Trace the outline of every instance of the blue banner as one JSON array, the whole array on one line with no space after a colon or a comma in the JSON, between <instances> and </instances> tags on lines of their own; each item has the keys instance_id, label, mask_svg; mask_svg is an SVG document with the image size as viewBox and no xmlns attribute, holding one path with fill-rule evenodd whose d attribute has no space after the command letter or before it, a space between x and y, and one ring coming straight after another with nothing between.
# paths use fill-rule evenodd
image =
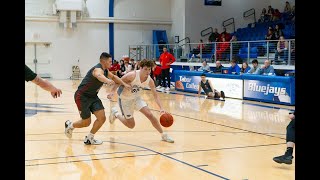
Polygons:
<instances>
[{"instance_id":1,"label":"blue banner","mask_svg":"<svg viewBox=\"0 0 320 180\"><path fill-rule=\"evenodd\" d=\"M192 76L178 75L180 76L176 76L176 79L175 86L177 90L181 90L189 92L198 92L199 84L200 80L201 82L201 77L199 76Z\"/></svg>"},{"instance_id":2,"label":"blue banner","mask_svg":"<svg viewBox=\"0 0 320 180\"><path fill-rule=\"evenodd\" d=\"M292 92L290 85L290 83L284 82L261 81L256 80L244 80L244 98L247 99L259 100L264 101L278 103L282 103L287 104L287 103L291 104L291 97L294 96L294 92Z\"/></svg>"}]
</instances>

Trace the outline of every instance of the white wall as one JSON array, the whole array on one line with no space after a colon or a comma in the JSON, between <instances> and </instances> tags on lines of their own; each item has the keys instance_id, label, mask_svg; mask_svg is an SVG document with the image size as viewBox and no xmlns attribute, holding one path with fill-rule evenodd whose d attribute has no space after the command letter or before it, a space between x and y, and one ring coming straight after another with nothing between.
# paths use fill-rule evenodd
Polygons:
<instances>
[{"instance_id":1,"label":"white wall","mask_svg":"<svg viewBox=\"0 0 320 180\"><path fill-rule=\"evenodd\" d=\"M162 19L166 20L171 19L171 1L176 1L174 0L114 0L114 15L115 17L128 18L136 18L157 19Z\"/></svg>"},{"instance_id":2,"label":"white wall","mask_svg":"<svg viewBox=\"0 0 320 180\"><path fill-rule=\"evenodd\" d=\"M25 26L25 41L31 41L33 33L40 33L40 41L48 41L52 42L52 46L47 49L39 51L38 58L39 63L51 61L44 70L51 74L51 78L60 79L65 79L70 77L72 73L71 69L72 65L76 65L78 57L80 60L80 70L83 77L89 69L98 62L100 54L104 51L109 52L109 27L108 23L77 23L77 27L74 31L70 29L60 29L58 21L51 22L44 20L45 22L26 21ZM171 20L171 0L115 0L114 11L115 18L137 18L149 20L151 19L162 20ZM170 36L171 25L137 24L119 24L115 23L115 34L114 41L115 59L119 59L123 55L128 53L130 44L152 44L152 30L167 30L169 38ZM55 0L26 0L25 16L52 16L52 5ZM89 14L89 18L105 18L109 16L109 0L87 0L87 7ZM25 61L31 62L33 58L33 49L30 47L26 47L26 56Z\"/></svg>"},{"instance_id":3,"label":"white wall","mask_svg":"<svg viewBox=\"0 0 320 180\"><path fill-rule=\"evenodd\" d=\"M291 7L295 5L295 0L270 0L270 5L275 9L277 9L281 12L283 12L285 6L285 2L288 1L290 3Z\"/></svg>"},{"instance_id":4,"label":"white wall","mask_svg":"<svg viewBox=\"0 0 320 180\"><path fill-rule=\"evenodd\" d=\"M257 20L263 8L267 8L268 5L270 5L270 0L226 0L222 1L222 6L204 6L204 1L196 0L185 0L186 23L185 21L186 27L186 36L189 36L193 42L198 42L201 37L200 35L200 31L208 27L218 28L218 31L221 32L223 28L222 27L222 22L227 19L231 18L235 18L235 29L242 27L246 27L248 23L253 22L253 17L245 19L243 17L243 12L252 8L255 8L257 17ZM227 29L227 32L233 32L233 29L230 25ZM207 42L208 36L202 39Z\"/></svg>"},{"instance_id":5,"label":"white wall","mask_svg":"<svg viewBox=\"0 0 320 180\"><path fill-rule=\"evenodd\" d=\"M28 41L32 39L32 35L35 31L40 34L40 41L48 41L53 43L49 48L51 52L43 58L40 58L43 56L40 51L37 58L39 63L47 63L49 58L50 62L46 69L49 69L52 77L56 79L64 79L69 78L72 74L71 69L73 65L77 65L77 60L80 59L80 69L83 76L85 75L86 71L94 65L99 62L99 57L102 51L108 51L109 48L108 29L105 24L89 24L79 23L77 28L74 30L66 30L59 28L58 23L52 22L26 22L25 25L26 28L25 33L25 40ZM27 48L31 50L26 52L26 61L30 61L34 56L33 49Z\"/></svg>"},{"instance_id":6,"label":"white wall","mask_svg":"<svg viewBox=\"0 0 320 180\"><path fill-rule=\"evenodd\" d=\"M171 33L171 37L168 36L169 43L174 43L174 36L179 36L180 40L184 39L185 37L185 27L186 17L185 4L185 0L172 0L171 3L171 16L172 22Z\"/></svg>"}]
</instances>

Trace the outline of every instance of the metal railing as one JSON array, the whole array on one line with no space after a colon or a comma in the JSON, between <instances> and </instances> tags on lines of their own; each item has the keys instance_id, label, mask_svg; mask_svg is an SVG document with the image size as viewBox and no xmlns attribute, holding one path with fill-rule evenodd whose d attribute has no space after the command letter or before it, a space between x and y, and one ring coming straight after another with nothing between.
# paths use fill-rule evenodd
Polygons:
<instances>
[{"instance_id":1,"label":"metal railing","mask_svg":"<svg viewBox=\"0 0 320 180\"><path fill-rule=\"evenodd\" d=\"M235 28L235 23L234 18L230 18L228 19L224 21L223 20L222 26L225 27L230 26L228 25L233 25L234 33L236 31ZM229 22L230 21L232 22Z\"/></svg>"},{"instance_id":2,"label":"metal railing","mask_svg":"<svg viewBox=\"0 0 320 180\"><path fill-rule=\"evenodd\" d=\"M232 59L236 59L238 63L247 62L250 64L253 59L257 59L259 63L263 63L267 59L271 60L271 64L288 65L293 65L295 61L295 39L286 39L287 44L287 48L279 52L278 52L277 48L277 44L280 40L271 40L249 41L221 42L202 43L204 47L198 43L186 43L186 46L181 46L178 44L163 44L141 45L130 45L128 49L140 49L140 51L145 53L141 53L141 59L145 58L154 60L158 61L159 57L156 57L155 49L158 45L161 50L163 46L167 47L169 52L175 56L177 62L200 62L205 59L208 62L215 62L218 60L223 63L228 64ZM136 55L133 57L129 55L132 59L138 60ZM185 48L188 44L191 48Z\"/></svg>"},{"instance_id":3,"label":"metal railing","mask_svg":"<svg viewBox=\"0 0 320 180\"><path fill-rule=\"evenodd\" d=\"M204 37L212 33L213 33L213 28L211 27L209 27L207 28L203 30L202 30L200 34L201 34L201 37ZM211 31L208 31L209 30Z\"/></svg>"},{"instance_id":4,"label":"metal railing","mask_svg":"<svg viewBox=\"0 0 320 180\"><path fill-rule=\"evenodd\" d=\"M245 18L253 15L254 17L254 23L256 23L256 17L255 10L256 9L252 8L248 10L243 13L243 17Z\"/></svg>"}]
</instances>

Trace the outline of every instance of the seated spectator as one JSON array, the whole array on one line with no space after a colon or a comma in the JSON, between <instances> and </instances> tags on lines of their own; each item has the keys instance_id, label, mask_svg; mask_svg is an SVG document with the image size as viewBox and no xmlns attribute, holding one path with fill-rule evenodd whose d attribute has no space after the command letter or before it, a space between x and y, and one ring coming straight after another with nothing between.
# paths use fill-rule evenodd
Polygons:
<instances>
[{"instance_id":1,"label":"seated spectator","mask_svg":"<svg viewBox=\"0 0 320 180\"><path fill-rule=\"evenodd\" d=\"M118 72L117 71L117 75L120 79L124 74L124 73L126 70L124 62L124 60L120 60L120 68Z\"/></svg>"},{"instance_id":2,"label":"seated spectator","mask_svg":"<svg viewBox=\"0 0 320 180\"><path fill-rule=\"evenodd\" d=\"M130 59L129 65L131 65L132 69L131 70L133 71L136 64L134 61L134 59Z\"/></svg>"},{"instance_id":3,"label":"seated spectator","mask_svg":"<svg viewBox=\"0 0 320 180\"><path fill-rule=\"evenodd\" d=\"M258 63L257 59L253 59L255 60L252 60L252 65L253 67L246 73L251 74L258 74L260 70L259 66L258 68Z\"/></svg>"},{"instance_id":4,"label":"seated spectator","mask_svg":"<svg viewBox=\"0 0 320 180\"><path fill-rule=\"evenodd\" d=\"M260 19L257 21L261 23L265 22L267 17L266 16L266 10L264 7L260 15Z\"/></svg>"},{"instance_id":5,"label":"seated spectator","mask_svg":"<svg viewBox=\"0 0 320 180\"><path fill-rule=\"evenodd\" d=\"M216 29L215 27L214 32L211 33L209 37L209 42L217 42L220 35L218 32L217 27Z\"/></svg>"},{"instance_id":6,"label":"seated spectator","mask_svg":"<svg viewBox=\"0 0 320 180\"><path fill-rule=\"evenodd\" d=\"M266 13L266 19L269 21L271 21L274 13L274 10L271 6L270 4L268 7L267 15Z\"/></svg>"},{"instance_id":7,"label":"seated spectator","mask_svg":"<svg viewBox=\"0 0 320 180\"><path fill-rule=\"evenodd\" d=\"M142 61L138 60L137 61L134 66L134 70L139 70L140 68L140 62Z\"/></svg>"},{"instance_id":8,"label":"seated spectator","mask_svg":"<svg viewBox=\"0 0 320 180\"><path fill-rule=\"evenodd\" d=\"M114 61L110 68L109 67L109 71L115 75L117 75L117 73L120 69L120 65L117 60L114 60Z\"/></svg>"},{"instance_id":9,"label":"seated spectator","mask_svg":"<svg viewBox=\"0 0 320 180\"><path fill-rule=\"evenodd\" d=\"M290 14L291 12L291 7L289 2L287 0L285 6L283 13L285 13Z\"/></svg>"},{"instance_id":10,"label":"seated spectator","mask_svg":"<svg viewBox=\"0 0 320 180\"><path fill-rule=\"evenodd\" d=\"M275 9L275 10L272 17L272 21L277 21L281 19L281 14L278 9Z\"/></svg>"},{"instance_id":11,"label":"seated spectator","mask_svg":"<svg viewBox=\"0 0 320 180\"><path fill-rule=\"evenodd\" d=\"M269 65L272 63L268 60L265 60L264 64L258 72L257 74L262 75L275 75L273 66Z\"/></svg>"},{"instance_id":12,"label":"seated spectator","mask_svg":"<svg viewBox=\"0 0 320 180\"><path fill-rule=\"evenodd\" d=\"M197 70L199 71L210 72L210 67L205 60L204 62L203 60L202 66Z\"/></svg>"},{"instance_id":13,"label":"seated spectator","mask_svg":"<svg viewBox=\"0 0 320 180\"><path fill-rule=\"evenodd\" d=\"M234 59L232 59L230 63L231 63L231 65L228 69L228 74L240 74L240 68L237 64L237 61Z\"/></svg>"},{"instance_id":14,"label":"seated spectator","mask_svg":"<svg viewBox=\"0 0 320 180\"><path fill-rule=\"evenodd\" d=\"M285 41L284 36L280 36L280 38L277 44L277 52L276 50L274 61L278 61L278 57L279 55L284 57L284 60L287 64L288 60L288 41Z\"/></svg>"},{"instance_id":15,"label":"seated spectator","mask_svg":"<svg viewBox=\"0 0 320 180\"><path fill-rule=\"evenodd\" d=\"M268 40L275 40L274 31L273 33L273 28L270 26L269 25L267 35L265 35L265 39Z\"/></svg>"},{"instance_id":16,"label":"seated spectator","mask_svg":"<svg viewBox=\"0 0 320 180\"><path fill-rule=\"evenodd\" d=\"M280 36L284 36L284 34L282 30L279 26L280 25L276 24L275 29L273 33L274 33L274 38L277 40L279 40Z\"/></svg>"},{"instance_id":17,"label":"seated spectator","mask_svg":"<svg viewBox=\"0 0 320 180\"><path fill-rule=\"evenodd\" d=\"M247 73L251 68L250 65L249 67L247 62L243 62L242 64L241 71L239 72L243 73Z\"/></svg>"},{"instance_id":18,"label":"seated spectator","mask_svg":"<svg viewBox=\"0 0 320 180\"><path fill-rule=\"evenodd\" d=\"M203 43L203 41L204 40L200 39L199 43L197 47L198 48L194 48L192 51L192 54L198 56L196 57L200 57L200 54L201 50L203 54L203 52L205 47Z\"/></svg>"},{"instance_id":19,"label":"seated spectator","mask_svg":"<svg viewBox=\"0 0 320 180\"><path fill-rule=\"evenodd\" d=\"M216 66L214 70L214 73L222 73L222 72L223 64L222 66L220 61L216 61Z\"/></svg>"}]
</instances>

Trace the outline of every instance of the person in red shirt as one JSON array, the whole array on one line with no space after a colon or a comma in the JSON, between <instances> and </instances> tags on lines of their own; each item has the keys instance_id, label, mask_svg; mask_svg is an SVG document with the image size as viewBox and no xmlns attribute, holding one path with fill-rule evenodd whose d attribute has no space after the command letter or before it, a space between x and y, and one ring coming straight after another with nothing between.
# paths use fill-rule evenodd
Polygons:
<instances>
[{"instance_id":1,"label":"person in red shirt","mask_svg":"<svg viewBox=\"0 0 320 180\"><path fill-rule=\"evenodd\" d=\"M109 71L115 75L117 75L117 71L120 70L120 66L118 62L119 61L114 60L114 62L110 68L109 67Z\"/></svg>"},{"instance_id":2,"label":"person in red shirt","mask_svg":"<svg viewBox=\"0 0 320 180\"><path fill-rule=\"evenodd\" d=\"M170 89L170 66L174 61L175 63L175 57L171 54L168 52L166 47L163 47L163 52L160 56L159 60L161 65L162 73L162 88L160 84L158 87L158 89L160 88L164 90L169 91ZM167 78L167 82L166 84L166 80Z\"/></svg>"},{"instance_id":3,"label":"person in red shirt","mask_svg":"<svg viewBox=\"0 0 320 180\"><path fill-rule=\"evenodd\" d=\"M157 65L155 61L154 60L154 65L151 72L151 75L150 75L153 80L155 81L155 85L157 86L160 85L161 81L161 76L160 76L162 71L161 66Z\"/></svg>"}]
</instances>

